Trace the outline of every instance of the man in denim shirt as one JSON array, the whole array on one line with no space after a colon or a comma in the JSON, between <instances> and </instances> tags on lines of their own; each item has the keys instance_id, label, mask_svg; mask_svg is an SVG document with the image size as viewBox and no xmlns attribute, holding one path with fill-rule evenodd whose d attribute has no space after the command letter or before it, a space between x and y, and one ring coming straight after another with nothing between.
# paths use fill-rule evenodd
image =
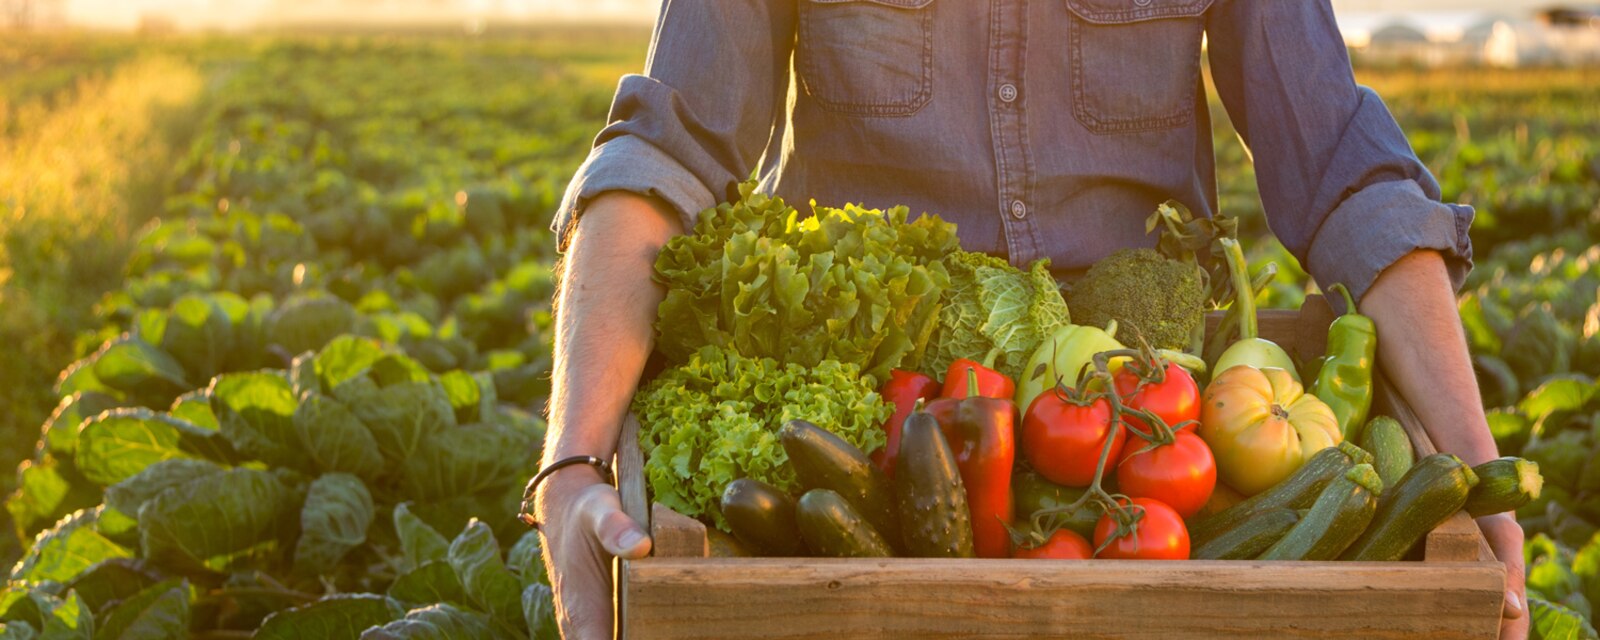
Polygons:
<instances>
[{"instance_id":1,"label":"man in denim shirt","mask_svg":"<svg viewBox=\"0 0 1600 640\"><path fill-rule=\"evenodd\" d=\"M1440 190L1375 92L1356 85L1329 0L676 0L663 4L644 74L623 77L606 127L570 185L554 226L566 255L546 462L573 455L609 456L652 342L652 322L663 293L650 279L654 255L670 236L691 229L697 212L734 196L734 185L757 170L763 189L793 201L884 207L901 203L957 223L963 247L1003 256L1019 266L1044 256L1067 279L1119 248L1153 245L1142 221L1161 202L1173 197L1201 216L1216 213L1217 197L1210 120L1201 71L1203 40L1216 89L1254 159L1262 199L1272 231L1320 283L1344 282L1386 336L1379 353L1383 368L1415 407L1438 446L1474 465L1495 457L1453 296L1471 266L1470 207L1439 202ZM592 469L579 466L554 474L539 495L563 629L572 637L605 637L611 624L606 555L642 556L650 541L618 508L618 498ZM1478 520L1508 571L1505 637L1522 638L1522 530L1508 513Z\"/></svg>"}]
</instances>

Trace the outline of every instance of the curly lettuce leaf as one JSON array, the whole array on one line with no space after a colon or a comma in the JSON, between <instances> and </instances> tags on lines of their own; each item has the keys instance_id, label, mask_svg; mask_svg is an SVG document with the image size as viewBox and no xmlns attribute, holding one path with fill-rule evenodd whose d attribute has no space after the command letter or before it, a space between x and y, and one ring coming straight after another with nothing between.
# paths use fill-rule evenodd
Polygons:
<instances>
[{"instance_id":1,"label":"curly lettuce leaf","mask_svg":"<svg viewBox=\"0 0 1600 640\"><path fill-rule=\"evenodd\" d=\"M959 246L952 226L931 215L911 220L905 206L883 211L850 205L840 209L813 206L814 215L804 218L780 199L755 193L753 182L742 186L742 200L702 212L694 233L671 240L658 256L654 278L669 290L657 313L658 347L672 362L682 363L703 346L730 348L748 356L813 367L828 359L855 365L881 381L893 367L915 366L922 358L948 277L940 260Z\"/></svg>"},{"instance_id":2,"label":"curly lettuce leaf","mask_svg":"<svg viewBox=\"0 0 1600 640\"><path fill-rule=\"evenodd\" d=\"M716 526L727 529L718 502L727 484L740 477L754 478L792 492L799 488L777 436L778 427L790 419L804 419L824 427L868 453L884 445L883 425L892 410L854 365L827 360L814 367L781 364L770 358L748 358L722 348L704 347L681 366L664 372L637 395L632 408L642 424L641 445L647 456L645 473L657 501L689 516L709 517Z\"/></svg>"},{"instance_id":3,"label":"curly lettuce leaf","mask_svg":"<svg viewBox=\"0 0 1600 640\"><path fill-rule=\"evenodd\" d=\"M993 352L995 368L1017 380L1032 351L1059 326L1071 322L1068 308L1045 259L1037 260L1024 272L995 257L980 253L960 251L950 255L944 262L951 279L936 328L921 370L939 375L955 360L963 357L983 361Z\"/></svg>"}]
</instances>

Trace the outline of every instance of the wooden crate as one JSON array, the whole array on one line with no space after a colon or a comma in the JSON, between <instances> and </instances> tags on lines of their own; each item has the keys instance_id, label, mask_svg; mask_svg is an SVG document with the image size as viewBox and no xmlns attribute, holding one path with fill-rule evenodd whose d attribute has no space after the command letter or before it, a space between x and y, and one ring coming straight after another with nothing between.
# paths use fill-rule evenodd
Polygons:
<instances>
[{"instance_id":1,"label":"wooden crate","mask_svg":"<svg viewBox=\"0 0 1600 640\"><path fill-rule=\"evenodd\" d=\"M625 638L898 638L921 637L1253 638L1260 637L1372 638L1495 638L1498 632L1505 574L1473 521L1461 512L1427 535L1421 560L1383 563L1332 562L917 559L710 558L704 524L647 500L636 425L631 418L624 427L618 454L619 483L625 511L650 527L655 541L652 558L616 562L618 625ZM1303 359L1322 354L1333 313L1320 297L1310 297L1300 311L1265 311L1260 316L1261 333ZM1403 399L1381 380L1375 410L1394 417L1406 428L1420 457L1437 451Z\"/></svg>"}]
</instances>

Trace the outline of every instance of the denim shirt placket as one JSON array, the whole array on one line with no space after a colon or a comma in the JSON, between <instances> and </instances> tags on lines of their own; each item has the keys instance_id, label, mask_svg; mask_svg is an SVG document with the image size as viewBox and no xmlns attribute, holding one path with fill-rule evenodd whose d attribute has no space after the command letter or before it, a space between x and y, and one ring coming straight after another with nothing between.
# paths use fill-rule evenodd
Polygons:
<instances>
[{"instance_id":1,"label":"denim shirt placket","mask_svg":"<svg viewBox=\"0 0 1600 640\"><path fill-rule=\"evenodd\" d=\"M991 0L991 31L988 103L996 169L997 202L1010 261L1013 265L1023 266L1042 256L1035 220L1037 215L1030 200L1033 168L1028 143L1025 106L1027 94L1023 82L1026 42L1027 4L1025 0Z\"/></svg>"}]
</instances>

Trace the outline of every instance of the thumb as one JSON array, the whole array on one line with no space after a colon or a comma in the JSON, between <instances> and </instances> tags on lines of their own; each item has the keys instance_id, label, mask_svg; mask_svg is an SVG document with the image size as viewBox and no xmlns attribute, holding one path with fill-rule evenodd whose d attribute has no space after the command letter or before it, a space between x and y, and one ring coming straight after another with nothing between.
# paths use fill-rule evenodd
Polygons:
<instances>
[{"instance_id":1,"label":"thumb","mask_svg":"<svg viewBox=\"0 0 1600 640\"><path fill-rule=\"evenodd\" d=\"M650 551L652 542L645 530L610 501L601 501L592 520L594 524L593 533L609 554L628 559L644 558Z\"/></svg>"}]
</instances>

